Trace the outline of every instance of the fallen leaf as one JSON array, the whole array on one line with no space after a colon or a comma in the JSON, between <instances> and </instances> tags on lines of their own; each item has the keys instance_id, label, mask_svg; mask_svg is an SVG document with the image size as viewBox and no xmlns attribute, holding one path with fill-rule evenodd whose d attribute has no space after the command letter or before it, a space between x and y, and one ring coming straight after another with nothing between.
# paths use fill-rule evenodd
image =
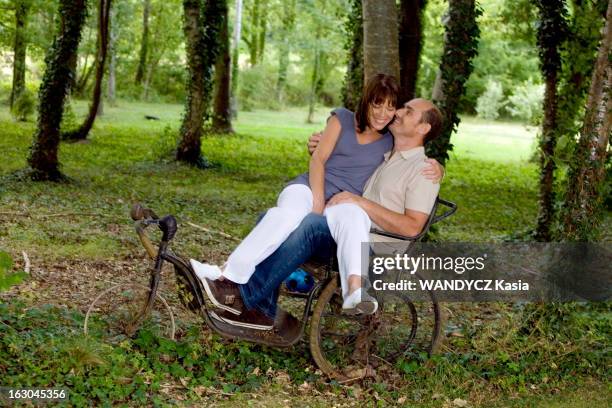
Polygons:
<instances>
[{"instance_id":1,"label":"fallen leaf","mask_svg":"<svg viewBox=\"0 0 612 408\"><path fill-rule=\"evenodd\" d=\"M459 408L463 408L468 406L468 401L458 398L457 398L453 400L453 405L459 407Z\"/></svg>"}]
</instances>

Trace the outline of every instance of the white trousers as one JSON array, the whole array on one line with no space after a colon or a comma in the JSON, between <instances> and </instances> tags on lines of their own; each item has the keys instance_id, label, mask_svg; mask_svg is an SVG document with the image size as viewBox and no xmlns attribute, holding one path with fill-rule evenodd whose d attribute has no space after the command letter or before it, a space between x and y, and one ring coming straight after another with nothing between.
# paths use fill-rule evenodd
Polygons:
<instances>
[{"instance_id":1,"label":"white trousers","mask_svg":"<svg viewBox=\"0 0 612 408\"><path fill-rule=\"evenodd\" d=\"M283 189L278 198L276 207L270 208L262 219L230 255L221 275L236 283L243 284L247 282L255 271L256 266L273 253L299 225L304 218L313 210L313 196L309 187L301 184L292 184Z\"/></svg>"},{"instance_id":2,"label":"white trousers","mask_svg":"<svg viewBox=\"0 0 612 408\"><path fill-rule=\"evenodd\" d=\"M326 208L324 213L332 236L337 244L337 255L343 298L348 297L348 279L350 275L362 276L366 271L362 269L362 243L369 242L369 233L371 226L371 220L365 211L357 205L352 203L345 203L336 205Z\"/></svg>"}]
</instances>

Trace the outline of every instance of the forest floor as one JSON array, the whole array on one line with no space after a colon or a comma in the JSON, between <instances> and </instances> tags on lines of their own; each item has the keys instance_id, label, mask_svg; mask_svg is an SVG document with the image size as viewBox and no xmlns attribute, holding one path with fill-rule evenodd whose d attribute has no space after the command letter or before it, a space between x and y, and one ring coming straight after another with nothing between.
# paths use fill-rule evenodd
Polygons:
<instances>
[{"instance_id":1,"label":"forest floor","mask_svg":"<svg viewBox=\"0 0 612 408\"><path fill-rule=\"evenodd\" d=\"M396 362L396 374L349 386L327 381L314 366L304 342L287 351L223 340L202 326L200 321L183 309L175 295L173 273L165 270L162 290L178 316L179 342L171 342L142 333L114 348L96 336L82 337L83 314L97 293L118 282L147 282L149 262L133 230L128 214L131 203L140 202L162 214L175 214L181 226L172 246L177 254L220 263L253 225L258 213L272 204L285 181L307 169L306 137L323 126L328 110L319 110L314 124L304 124L304 110L240 112L233 136L205 136L201 149L213 167L205 171L177 164L171 159L182 109L180 105L145 104L121 102L115 107L106 106L87 142L60 145L60 161L69 181L55 184L23 181L18 174L24 167L35 124L12 122L5 107L0 110L0 149L5 157L0 163L0 248L12 255L18 268L24 266L22 252L26 252L31 264L29 279L0 295L0 359L0 386L68 386L72 405L128 404L184 405L203 404L265 406L375 406L394 405L444 407L483 406L604 407L612 401L609 383L610 312L606 305L557 305L552 309L558 320L545 324L537 311L510 304L446 304L448 319L441 355ZM453 141L455 145L440 195L459 204L460 211L441 225L434 238L444 241L500 241L520 235L534 226L537 207L537 166L528 161L534 149L535 131L517 123L491 122L465 117ZM72 108L79 118L87 105L77 102ZM187 222L210 229L206 234ZM157 116L159 120L145 120L144 115Z\"/></svg>"}]
</instances>

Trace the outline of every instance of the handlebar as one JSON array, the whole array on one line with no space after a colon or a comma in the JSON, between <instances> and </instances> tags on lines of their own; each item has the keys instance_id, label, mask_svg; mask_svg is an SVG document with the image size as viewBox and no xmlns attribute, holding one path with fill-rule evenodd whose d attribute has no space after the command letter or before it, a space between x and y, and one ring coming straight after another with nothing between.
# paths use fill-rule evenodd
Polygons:
<instances>
[{"instance_id":1,"label":"handlebar","mask_svg":"<svg viewBox=\"0 0 612 408\"><path fill-rule=\"evenodd\" d=\"M162 232L162 243L166 243L173 239L177 231L177 222L175 217L171 215L168 215L160 219L154 211L143 207L138 203L131 208L130 215L135 222L135 229L148 255L154 260L157 256L157 251L151 241L145 233L145 229L150 225L154 224L158 226Z\"/></svg>"}]
</instances>

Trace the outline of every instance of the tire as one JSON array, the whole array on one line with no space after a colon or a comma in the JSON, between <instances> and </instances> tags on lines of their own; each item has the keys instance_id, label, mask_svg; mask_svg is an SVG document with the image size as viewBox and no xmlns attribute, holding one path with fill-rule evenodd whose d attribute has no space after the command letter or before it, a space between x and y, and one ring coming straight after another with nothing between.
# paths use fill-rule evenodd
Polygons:
<instances>
[{"instance_id":1,"label":"tire","mask_svg":"<svg viewBox=\"0 0 612 408\"><path fill-rule=\"evenodd\" d=\"M332 279L322 291L313 310L310 327L310 347L313 358L322 372L332 379L342 382L348 382L375 375L375 370L388 370L401 359L409 359L423 352L430 353L434 351L439 342L442 326L441 309L433 297L431 302L411 302L405 294L399 292L394 295L385 295L384 299L379 299L379 309L374 315L361 317L342 315L342 296L337 279Z\"/></svg>"},{"instance_id":2,"label":"tire","mask_svg":"<svg viewBox=\"0 0 612 408\"><path fill-rule=\"evenodd\" d=\"M174 316L171 309L165 299L157 292L150 312L143 316L143 311L146 305L150 292L150 287L135 283L126 283L113 286L100 293L92 302L86 313L84 324L84 331L85 335L92 334L102 337L105 342L117 343L127 338L131 338L140 330L147 330L158 336L174 340L175 328Z\"/></svg>"}]
</instances>

